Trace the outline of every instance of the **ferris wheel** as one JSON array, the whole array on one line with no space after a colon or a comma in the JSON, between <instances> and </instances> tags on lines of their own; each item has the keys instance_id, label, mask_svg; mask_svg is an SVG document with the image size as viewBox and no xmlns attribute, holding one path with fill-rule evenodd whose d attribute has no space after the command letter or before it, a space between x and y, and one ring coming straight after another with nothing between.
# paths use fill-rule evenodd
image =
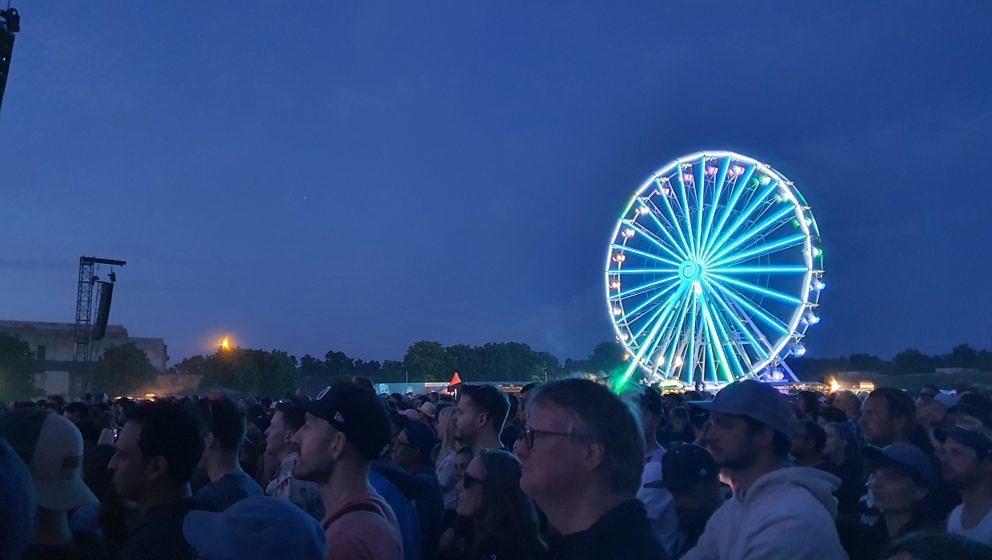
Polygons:
<instances>
[{"instance_id":1,"label":"ferris wheel","mask_svg":"<svg viewBox=\"0 0 992 560\"><path fill-rule=\"evenodd\" d=\"M791 181L767 165L735 152L717 151L689 155L668 164L640 186L622 212L612 235L605 274L607 301L618 340L627 348L629 361L620 383L624 384L639 367L648 382L693 385L700 382L719 385L746 378L768 381L796 380L784 361L789 355L802 356L806 350L802 340L809 326L818 323L819 296L825 287L819 231L809 206Z\"/></svg>"}]
</instances>

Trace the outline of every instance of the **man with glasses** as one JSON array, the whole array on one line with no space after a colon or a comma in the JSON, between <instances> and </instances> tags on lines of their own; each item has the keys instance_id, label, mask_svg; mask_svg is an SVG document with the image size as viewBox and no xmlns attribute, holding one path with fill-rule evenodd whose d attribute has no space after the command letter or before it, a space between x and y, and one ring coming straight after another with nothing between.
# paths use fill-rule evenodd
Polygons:
<instances>
[{"instance_id":1,"label":"man with glasses","mask_svg":"<svg viewBox=\"0 0 992 560\"><path fill-rule=\"evenodd\" d=\"M560 537L551 542L551 557L563 559L591 559L622 558L629 560L668 558L651 529L643 504L634 497L640 486L645 452L642 431L631 410L604 386L588 380L568 379L551 382L543 386L529 399L526 428L514 449L522 463L521 489L536 502Z\"/></svg>"},{"instance_id":2,"label":"man with glasses","mask_svg":"<svg viewBox=\"0 0 992 560\"><path fill-rule=\"evenodd\" d=\"M391 454L394 465L379 464L375 471L389 480L413 503L419 520L421 541L421 558L426 560L437 558L437 545L441 535L444 509L441 491L431 457L431 453L437 441L431 429L419 422L408 421L397 436Z\"/></svg>"}]
</instances>

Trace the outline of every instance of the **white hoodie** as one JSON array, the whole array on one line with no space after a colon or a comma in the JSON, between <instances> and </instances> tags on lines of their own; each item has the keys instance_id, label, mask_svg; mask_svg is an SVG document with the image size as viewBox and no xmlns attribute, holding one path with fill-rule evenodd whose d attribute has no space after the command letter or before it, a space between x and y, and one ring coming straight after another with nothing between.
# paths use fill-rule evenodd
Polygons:
<instances>
[{"instance_id":1,"label":"white hoodie","mask_svg":"<svg viewBox=\"0 0 992 560\"><path fill-rule=\"evenodd\" d=\"M834 520L838 503L832 493L841 483L837 477L821 470L807 467L788 467L773 471L757 479L744 495L732 497L716 510L709 520L696 546L685 554L682 559L697 560L775 559L802 560L843 560L848 557L840 543Z\"/></svg>"}]
</instances>

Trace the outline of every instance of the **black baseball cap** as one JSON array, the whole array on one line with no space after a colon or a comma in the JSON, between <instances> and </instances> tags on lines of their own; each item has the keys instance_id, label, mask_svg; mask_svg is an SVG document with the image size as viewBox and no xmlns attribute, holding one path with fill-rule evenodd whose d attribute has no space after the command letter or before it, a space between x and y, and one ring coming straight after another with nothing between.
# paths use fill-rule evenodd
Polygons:
<instances>
[{"instance_id":1,"label":"black baseball cap","mask_svg":"<svg viewBox=\"0 0 992 560\"><path fill-rule=\"evenodd\" d=\"M992 457L992 437L990 437L990 433L981 426L966 427L961 425L958 425L949 430L939 429L934 429L934 438L943 443L949 438L954 440L960 444L972 448L980 460Z\"/></svg>"},{"instance_id":2,"label":"black baseball cap","mask_svg":"<svg viewBox=\"0 0 992 560\"><path fill-rule=\"evenodd\" d=\"M662 480L647 483L643 486L650 488L664 488L674 492L690 488L696 481L711 479L715 479L718 474L719 470L712 456L705 448L692 444L676 444L665 453L662 459Z\"/></svg>"},{"instance_id":3,"label":"black baseball cap","mask_svg":"<svg viewBox=\"0 0 992 560\"><path fill-rule=\"evenodd\" d=\"M437 439L431 429L419 422L409 422L403 428L407 435L408 441L410 446L420 450L422 456L430 459L433 449L437 443Z\"/></svg>"},{"instance_id":4,"label":"black baseball cap","mask_svg":"<svg viewBox=\"0 0 992 560\"><path fill-rule=\"evenodd\" d=\"M377 396L366 388L350 383L339 383L328 387L321 391L314 400L300 404L309 413L326 421L345 434L346 440L370 459L377 459L389 444L392 436L390 422L386 409Z\"/></svg>"}]
</instances>

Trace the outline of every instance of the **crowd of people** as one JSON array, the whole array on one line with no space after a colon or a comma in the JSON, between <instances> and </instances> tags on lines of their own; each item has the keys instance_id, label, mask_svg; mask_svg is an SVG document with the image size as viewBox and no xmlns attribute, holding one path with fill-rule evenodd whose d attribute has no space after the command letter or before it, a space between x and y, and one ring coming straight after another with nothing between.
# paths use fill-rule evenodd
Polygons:
<instances>
[{"instance_id":1,"label":"crowd of people","mask_svg":"<svg viewBox=\"0 0 992 560\"><path fill-rule=\"evenodd\" d=\"M974 387L948 391L929 386L918 393L883 387L861 396L849 391L785 393L770 385L746 379L715 392L664 393L633 383L618 395L599 381L576 378L529 385L510 395L491 385L461 384L453 394L378 395L369 379L357 378L312 396L292 395L276 402L217 393L199 397L170 397L147 401L92 397L68 404L58 397L0 406L0 559L365 559L386 560L625 559L992 559L992 400Z\"/></svg>"}]
</instances>

